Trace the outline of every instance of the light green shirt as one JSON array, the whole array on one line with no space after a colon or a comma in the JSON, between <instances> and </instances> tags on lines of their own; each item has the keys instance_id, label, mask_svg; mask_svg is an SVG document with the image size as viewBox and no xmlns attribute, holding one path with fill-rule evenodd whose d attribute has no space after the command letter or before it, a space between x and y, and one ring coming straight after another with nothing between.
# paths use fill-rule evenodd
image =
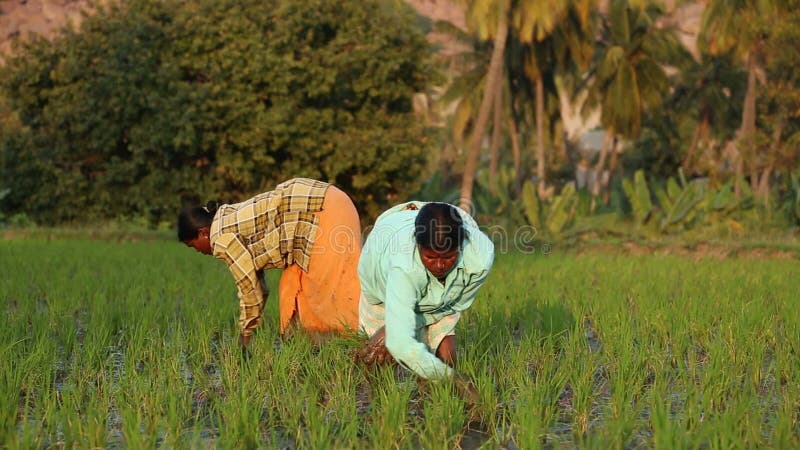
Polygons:
<instances>
[{"instance_id":1,"label":"light green shirt","mask_svg":"<svg viewBox=\"0 0 800 450\"><path fill-rule=\"evenodd\" d=\"M377 220L363 247L358 269L362 292L366 300L372 304L385 304L386 347L394 358L423 378L440 378L450 376L453 370L434 355L435 351L416 339L416 330L436 322L447 315L466 310L473 302L479 288L486 280L494 259L494 247L491 241L478 227L475 221L464 211L459 209L467 235L462 247L457 263L447 276L443 285L423 267L414 236L415 220L419 210L406 210L408 203L393 207L382 214ZM410 202L420 208L425 204L420 202Z\"/></svg>"}]
</instances>

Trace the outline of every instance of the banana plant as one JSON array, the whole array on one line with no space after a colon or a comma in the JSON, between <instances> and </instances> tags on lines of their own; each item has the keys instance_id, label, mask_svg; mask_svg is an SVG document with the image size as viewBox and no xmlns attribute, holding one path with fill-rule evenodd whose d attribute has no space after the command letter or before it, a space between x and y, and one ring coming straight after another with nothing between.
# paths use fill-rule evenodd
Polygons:
<instances>
[{"instance_id":1,"label":"banana plant","mask_svg":"<svg viewBox=\"0 0 800 450\"><path fill-rule=\"evenodd\" d=\"M669 208L664 210L660 221L659 228L661 232L666 232L673 228L678 227L682 229L689 228L697 215L697 210L694 208L705 199L704 183L694 182L678 191L673 191L676 195L670 197L671 204Z\"/></svg>"},{"instance_id":2,"label":"banana plant","mask_svg":"<svg viewBox=\"0 0 800 450\"><path fill-rule=\"evenodd\" d=\"M524 208L521 200L514 198L514 186L516 182L516 174L512 166L503 165L497 168L496 180L494 184L496 188L492 189L489 172L485 170L478 172L473 196L473 208L472 213L479 217L484 216L486 221L496 225L516 227L525 223Z\"/></svg>"},{"instance_id":3,"label":"banana plant","mask_svg":"<svg viewBox=\"0 0 800 450\"><path fill-rule=\"evenodd\" d=\"M574 218L579 199L573 183L569 183L564 186L560 194L554 197L550 206L546 224L547 229L556 237L560 237L565 230L571 225Z\"/></svg>"},{"instance_id":4,"label":"banana plant","mask_svg":"<svg viewBox=\"0 0 800 450\"><path fill-rule=\"evenodd\" d=\"M555 238L561 238L568 232L574 221L579 200L579 196L573 184L568 184L563 187L560 194L552 197L549 203L542 203L537 195L536 190L530 181L526 181L523 186L522 199L525 210L525 215L529 223L547 236Z\"/></svg>"},{"instance_id":5,"label":"banana plant","mask_svg":"<svg viewBox=\"0 0 800 450\"><path fill-rule=\"evenodd\" d=\"M623 188L631 204L635 220L638 226L645 225L650 218L653 211L653 206L650 193L643 170L639 170L635 173L633 182L627 179L623 180Z\"/></svg>"},{"instance_id":6,"label":"banana plant","mask_svg":"<svg viewBox=\"0 0 800 450\"><path fill-rule=\"evenodd\" d=\"M524 212L529 224L537 230L543 230L541 219L541 206L535 189L533 185L530 181L525 181L522 188L522 192L521 196L523 204Z\"/></svg>"},{"instance_id":7,"label":"banana plant","mask_svg":"<svg viewBox=\"0 0 800 450\"><path fill-rule=\"evenodd\" d=\"M741 200L735 195L732 181L717 189L709 188L707 179L687 180L680 168L677 177L670 177L664 186L654 186L652 191L657 201L657 206L653 204L644 172L637 170L632 181L628 179L623 181L623 188L633 210L634 221L638 227L646 231L661 234L679 232L702 225L711 225L737 212L752 206L752 194L747 192Z\"/></svg>"}]
</instances>

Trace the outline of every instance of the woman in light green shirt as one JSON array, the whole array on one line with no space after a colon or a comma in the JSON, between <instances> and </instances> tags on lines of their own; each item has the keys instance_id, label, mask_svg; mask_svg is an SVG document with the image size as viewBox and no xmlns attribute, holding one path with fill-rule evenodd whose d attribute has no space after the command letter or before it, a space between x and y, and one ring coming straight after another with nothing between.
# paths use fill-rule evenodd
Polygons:
<instances>
[{"instance_id":1,"label":"woman in light green shirt","mask_svg":"<svg viewBox=\"0 0 800 450\"><path fill-rule=\"evenodd\" d=\"M359 311L359 327L370 335L372 344L385 338L385 348L392 357L421 377L432 379L450 377L456 356L454 330L462 312L470 307L479 289L486 280L494 259L494 246L469 215L459 208L445 203L410 202L390 208L378 218L363 247L358 269L361 288ZM370 352L361 353L362 359Z\"/></svg>"}]
</instances>

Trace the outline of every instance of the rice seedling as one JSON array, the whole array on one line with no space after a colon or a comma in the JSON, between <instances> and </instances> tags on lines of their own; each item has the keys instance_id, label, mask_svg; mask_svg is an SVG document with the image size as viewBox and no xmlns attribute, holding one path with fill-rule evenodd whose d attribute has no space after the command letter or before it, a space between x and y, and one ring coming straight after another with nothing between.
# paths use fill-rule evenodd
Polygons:
<instances>
[{"instance_id":1,"label":"rice seedling","mask_svg":"<svg viewBox=\"0 0 800 450\"><path fill-rule=\"evenodd\" d=\"M411 432L409 406L414 389L411 383L405 382L399 383L391 367L383 367L369 374L368 380L369 384L364 388L368 390L369 404L363 414L363 433L367 447L383 446L387 448L400 449L410 447Z\"/></svg>"},{"instance_id":2,"label":"rice seedling","mask_svg":"<svg viewBox=\"0 0 800 450\"><path fill-rule=\"evenodd\" d=\"M351 337L334 337L318 344L302 332L283 340L277 332L277 302L268 298L264 324L251 342L250 357L245 359L237 343L235 288L224 265L187 251L179 243L115 243L29 240L0 241L0 309L6 319L0 335L0 441L5 447L232 448L268 447L313 448L800 448L800 324L793 280L800 276L800 266L777 260L697 260L676 256L498 254L491 278L457 328L458 370L473 379L478 394L474 404L468 405L451 382L420 383L402 368L367 369L353 364L348 353L359 342ZM269 273L269 284L276 287L279 273Z\"/></svg>"},{"instance_id":3,"label":"rice seedling","mask_svg":"<svg viewBox=\"0 0 800 450\"><path fill-rule=\"evenodd\" d=\"M458 442L467 418L463 400L454 395L455 389L451 382L442 382L438 383L425 383L424 388L422 414L417 420L418 446L422 448L439 449L447 449L454 448Z\"/></svg>"}]
</instances>

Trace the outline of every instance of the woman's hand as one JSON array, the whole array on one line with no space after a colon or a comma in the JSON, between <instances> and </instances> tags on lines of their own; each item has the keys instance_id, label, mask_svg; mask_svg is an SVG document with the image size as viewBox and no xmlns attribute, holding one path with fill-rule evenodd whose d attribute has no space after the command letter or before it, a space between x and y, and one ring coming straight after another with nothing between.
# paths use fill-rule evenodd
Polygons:
<instances>
[{"instance_id":1,"label":"woman's hand","mask_svg":"<svg viewBox=\"0 0 800 450\"><path fill-rule=\"evenodd\" d=\"M456 374L453 380L457 391L468 407L472 408L478 403L479 397L477 389L472 380L467 376Z\"/></svg>"},{"instance_id":2,"label":"woman's hand","mask_svg":"<svg viewBox=\"0 0 800 450\"><path fill-rule=\"evenodd\" d=\"M252 336L248 335L240 334L239 343L241 348L246 348Z\"/></svg>"},{"instance_id":3,"label":"woman's hand","mask_svg":"<svg viewBox=\"0 0 800 450\"><path fill-rule=\"evenodd\" d=\"M356 351L353 357L355 362L360 362L369 365L378 365L394 361L394 360L385 345L385 329L383 326L369 339L364 347Z\"/></svg>"},{"instance_id":4,"label":"woman's hand","mask_svg":"<svg viewBox=\"0 0 800 450\"><path fill-rule=\"evenodd\" d=\"M240 334L239 341L239 345L241 349L243 359L248 360L250 356L250 353L248 349L248 345L252 336L248 335Z\"/></svg>"}]
</instances>

